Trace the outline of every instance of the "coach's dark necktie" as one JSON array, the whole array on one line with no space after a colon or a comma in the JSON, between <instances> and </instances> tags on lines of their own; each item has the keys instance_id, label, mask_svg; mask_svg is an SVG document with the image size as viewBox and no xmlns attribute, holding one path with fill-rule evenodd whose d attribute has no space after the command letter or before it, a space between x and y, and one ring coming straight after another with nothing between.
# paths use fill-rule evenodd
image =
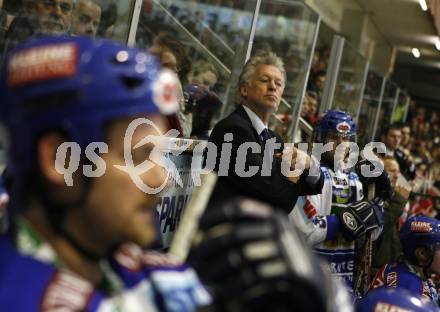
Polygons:
<instances>
[{"instance_id":1,"label":"coach's dark necktie","mask_svg":"<svg viewBox=\"0 0 440 312\"><path fill-rule=\"evenodd\" d=\"M271 139L272 137L272 136L267 128L265 128L261 133L260 135L262 139L263 144L265 144L267 140Z\"/></svg>"}]
</instances>

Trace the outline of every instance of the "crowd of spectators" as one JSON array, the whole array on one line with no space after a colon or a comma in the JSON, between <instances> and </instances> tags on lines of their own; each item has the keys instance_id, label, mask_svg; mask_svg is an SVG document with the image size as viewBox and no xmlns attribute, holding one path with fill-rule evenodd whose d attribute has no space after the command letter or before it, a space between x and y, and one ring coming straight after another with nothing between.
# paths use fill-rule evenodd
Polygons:
<instances>
[{"instance_id":1,"label":"crowd of spectators","mask_svg":"<svg viewBox=\"0 0 440 312\"><path fill-rule=\"evenodd\" d=\"M420 196L413 196L412 207L412 212L416 213L419 211L432 216L436 215L436 211L440 208L438 198L440 195L440 136L438 112L433 110L429 111L420 106L415 109L409 111L406 124L397 124L398 131L396 131L399 151L396 156L401 168L402 174L409 180L413 194L424 194Z\"/></svg>"},{"instance_id":2,"label":"crowd of spectators","mask_svg":"<svg viewBox=\"0 0 440 312\"><path fill-rule=\"evenodd\" d=\"M45 34L66 34L78 36L97 36L101 37L112 38L117 16L117 6L115 1L111 0L107 1L101 0L53 0L49 1L35 0L16 0L2 1L0 3L0 57L3 59L5 55L21 42L34 37Z\"/></svg>"}]
</instances>

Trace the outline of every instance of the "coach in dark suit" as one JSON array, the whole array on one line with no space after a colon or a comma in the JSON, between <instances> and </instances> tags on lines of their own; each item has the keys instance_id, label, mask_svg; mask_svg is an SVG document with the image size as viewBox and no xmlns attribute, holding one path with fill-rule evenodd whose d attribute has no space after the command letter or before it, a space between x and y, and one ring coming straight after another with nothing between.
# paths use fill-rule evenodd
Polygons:
<instances>
[{"instance_id":1,"label":"coach in dark suit","mask_svg":"<svg viewBox=\"0 0 440 312\"><path fill-rule=\"evenodd\" d=\"M283 143L281 138L267 128L269 118L278 108L284 89L286 76L283 63L279 57L272 53L267 53L252 57L246 64L239 78L239 90L241 102L233 113L218 123L214 128L208 140L217 146L217 156L215 169L218 173L219 179L211 197L211 204L238 195L250 197L267 202L283 210L288 213L292 210L299 195L320 194L323 182L322 174L311 176L307 174L313 160L303 152L294 149L293 155L301 155L305 161L305 170L299 178L284 176L281 171L281 154L283 150ZM273 161L265 162L265 173L262 168L265 157L264 149L268 142L281 143L273 152ZM246 172L260 168L251 176L239 174L236 169L244 163ZM246 151L244 159L236 158L240 147L245 141L247 145L241 148L241 152ZM296 157L292 157L291 167L294 167ZM249 147L253 144L254 148Z\"/></svg>"}]
</instances>

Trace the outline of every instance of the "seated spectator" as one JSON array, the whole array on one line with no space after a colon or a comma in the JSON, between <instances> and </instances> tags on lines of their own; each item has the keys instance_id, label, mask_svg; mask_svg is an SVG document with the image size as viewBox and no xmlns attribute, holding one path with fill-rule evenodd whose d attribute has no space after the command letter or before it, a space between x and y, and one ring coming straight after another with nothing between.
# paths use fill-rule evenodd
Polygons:
<instances>
[{"instance_id":1,"label":"seated spectator","mask_svg":"<svg viewBox=\"0 0 440 312\"><path fill-rule=\"evenodd\" d=\"M78 0L76 7L75 13L73 16L72 29L71 33L75 35L80 35L95 36L97 32L100 23L101 17L101 7L96 0Z\"/></svg>"},{"instance_id":2,"label":"seated spectator","mask_svg":"<svg viewBox=\"0 0 440 312\"><path fill-rule=\"evenodd\" d=\"M8 14L3 8L3 0L0 0L0 56L1 58L4 49L5 37L7 32L14 17L13 16ZM0 58L0 62L1 64L1 60Z\"/></svg>"},{"instance_id":3,"label":"seated spectator","mask_svg":"<svg viewBox=\"0 0 440 312\"><path fill-rule=\"evenodd\" d=\"M70 29L72 16L73 4L73 0L52 0L48 1L40 0L25 0L25 12L28 17L35 20L36 24L38 27L38 32L46 34L57 34L66 33Z\"/></svg>"},{"instance_id":4,"label":"seated spectator","mask_svg":"<svg viewBox=\"0 0 440 312\"><path fill-rule=\"evenodd\" d=\"M49 1L37 0L25 0L23 4L23 12L18 15L12 22L8 30L5 35L5 40L3 50L3 56L9 51L16 47L19 43L37 35L44 34L58 34L67 33L71 26L71 22L73 6L73 0L53 0Z\"/></svg>"},{"instance_id":5,"label":"seated spectator","mask_svg":"<svg viewBox=\"0 0 440 312\"><path fill-rule=\"evenodd\" d=\"M308 91L306 92L308 104L308 111L306 117L305 115L305 119L310 125L314 125L316 124L318 120L318 116L317 115L319 106L317 93L313 91Z\"/></svg>"},{"instance_id":6,"label":"seated spectator","mask_svg":"<svg viewBox=\"0 0 440 312\"><path fill-rule=\"evenodd\" d=\"M189 85L185 89L185 94L189 96L185 106L187 110L192 112L192 124L191 137L199 139L208 139L212 121L216 113L220 110L222 103L216 93L211 90L217 82L218 73L215 67L207 61L199 60L194 63L188 75L188 79Z\"/></svg>"},{"instance_id":7,"label":"seated spectator","mask_svg":"<svg viewBox=\"0 0 440 312\"><path fill-rule=\"evenodd\" d=\"M384 207L384 225L382 234L375 243L375 252L373 255L373 266L376 270L388 263L395 263L402 257L402 248L400 244L398 229L399 218L401 217L405 207L408 203L408 198L410 194L410 190L398 184L398 177L400 173L398 162L393 158L388 156L384 160L384 167L390 179L393 190L393 194L390 199L385 202Z\"/></svg>"},{"instance_id":8,"label":"seated spectator","mask_svg":"<svg viewBox=\"0 0 440 312\"><path fill-rule=\"evenodd\" d=\"M194 84L203 86L211 90L217 82L218 76L219 76L218 72L214 66L210 63L206 61L201 60L193 63L191 69L188 74L188 80L189 84Z\"/></svg>"},{"instance_id":9,"label":"seated spectator","mask_svg":"<svg viewBox=\"0 0 440 312\"><path fill-rule=\"evenodd\" d=\"M401 126L395 124L386 129L382 136L382 141L386 145L387 151L387 156L395 157L399 165L401 173L405 176L406 179L411 180L415 178L415 168L414 164L409 156L402 151L401 146L402 134L401 130Z\"/></svg>"},{"instance_id":10,"label":"seated spectator","mask_svg":"<svg viewBox=\"0 0 440 312\"><path fill-rule=\"evenodd\" d=\"M316 93L311 91L307 91L304 96L303 104L301 109L300 116L307 122L311 125L312 125L316 124L317 120L316 114L317 110L317 108ZM296 133L295 136L295 142L305 142L309 140L306 133L299 128L298 128Z\"/></svg>"},{"instance_id":11,"label":"seated spectator","mask_svg":"<svg viewBox=\"0 0 440 312\"><path fill-rule=\"evenodd\" d=\"M326 73L323 69L322 71L316 72L313 79L310 84L308 90L315 92L317 96L316 99L319 105L321 104L323 91L324 89L326 78Z\"/></svg>"},{"instance_id":12,"label":"seated spectator","mask_svg":"<svg viewBox=\"0 0 440 312\"><path fill-rule=\"evenodd\" d=\"M0 38L2 38L4 33L6 32L10 25L13 19L13 16L9 14L4 10L3 9L3 0L0 0Z\"/></svg>"},{"instance_id":13,"label":"seated spectator","mask_svg":"<svg viewBox=\"0 0 440 312\"><path fill-rule=\"evenodd\" d=\"M161 32L155 37L153 41L153 45L149 48L149 52L157 56L160 60L162 66L170 69L177 73L182 84L186 85L187 81L187 77L189 72L190 67L184 44L175 36L173 34L166 32Z\"/></svg>"},{"instance_id":14,"label":"seated spectator","mask_svg":"<svg viewBox=\"0 0 440 312\"><path fill-rule=\"evenodd\" d=\"M410 144L411 138L411 129L409 125L410 124L403 124L401 127L401 133L402 137L401 142L401 146L404 152L406 152L406 150L408 150Z\"/></svg>"},{"instance_id":15,"label":"seated spectator","mask_svg":"<svg viewBox=\"0 0 440 312\"><path fill-rule=\"evenodd\" d=\"M155 38L151 47L149 48L149 52L158 57L162 66L171 70L178 74L181 85L181 87L187 84L187 78L190 66L187 55L186 56L185 46L173 34L166 32L161 32ZM185 106L185 102L183 99L183 90L180 104L180 108L176 115L169 118L173 128L179 130L183 137L190 137L192 128L192 115Z\"/></svg>"},{"instance_id":16,"label":"seated spectator","mask_svg":"<svg viewBox=\"0 0 440 312\"><path fill-rule=\"evenodd\" d=\"M415 167L416 167L415 173L415 177L411 182L412 187L414 191L414 192L419 193L425 192L423 191L426 190L427 176L426 176L428 169L427 164L423 162L419 162Z\"/></svg>"},{"instance_id":17,"label":"seated spectator","mask_svg":"<svg viewBox=\"0 0 440 312\"><path fill-rule=\"evenodd\" d=\"M115 26L118 14L118 8L115 2L103 3L105 2L100 2L102 11L101 13L101 17L97 33L99 37L112 38L114 34Z\"/></svg>"}]
</instances>

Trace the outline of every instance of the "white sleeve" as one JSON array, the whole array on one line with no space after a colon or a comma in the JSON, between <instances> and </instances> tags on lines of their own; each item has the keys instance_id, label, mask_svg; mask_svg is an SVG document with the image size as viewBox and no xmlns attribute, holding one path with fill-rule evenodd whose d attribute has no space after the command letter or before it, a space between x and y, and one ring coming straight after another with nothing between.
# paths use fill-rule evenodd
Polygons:
<instances>
[{"instance_id":1,"label":"white sleeve","mask_svg":"<svg viewBox=\"0 0 440 312\"><path fill-rule=\"evenodd\" d=\"M312 197L320 196L318 194L313 196L303 196L299 197L296 204L294 208L289 215L290 221L304 234L309 245L313 246L322 242L326 239L327 233L327 222L325 222L325 216L318 216L316 209L312 203L313 201Z\"/></svg>"}]
</instances>

